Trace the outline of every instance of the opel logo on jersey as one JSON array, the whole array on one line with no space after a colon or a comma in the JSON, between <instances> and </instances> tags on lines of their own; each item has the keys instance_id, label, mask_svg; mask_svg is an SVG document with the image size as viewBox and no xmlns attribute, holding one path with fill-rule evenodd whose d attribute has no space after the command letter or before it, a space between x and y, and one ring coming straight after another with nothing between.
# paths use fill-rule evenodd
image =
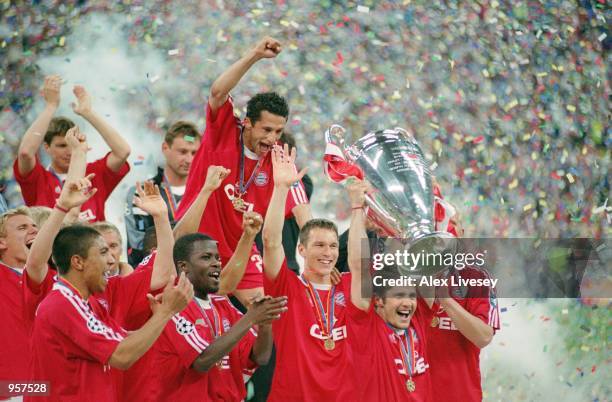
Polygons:
<instances>
[{"instance_id":1,"label":"opel logo on jersey","mask_svg":"<svg viewBox=\"0 0 612 402\"><path fill-rule=\"evenodd\" d=\"M258 173L254 180L256 186L264 186L268 184L268 177L267 173L262 171Z\"/></svg>"}]
</instances>

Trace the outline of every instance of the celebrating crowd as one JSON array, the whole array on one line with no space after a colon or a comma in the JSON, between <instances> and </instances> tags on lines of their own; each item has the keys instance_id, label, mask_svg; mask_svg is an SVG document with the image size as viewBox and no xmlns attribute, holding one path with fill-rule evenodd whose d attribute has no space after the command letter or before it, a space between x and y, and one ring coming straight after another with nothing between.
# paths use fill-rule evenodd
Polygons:
<instances>
[{"instance_id":1,"label":"celebrating crowd","mask_svg":"<svg viewBox=\"0 0 612 402\"><path fill-rule=\"evenodd\" d=\"M23 400L84 401L242 401L248 396L245 382L258 370L266 370L268 381L254 381L256 398L278 401L474 401L482 400L479 354L500 327L494 291L471 294L472 288L459 293L445 288L391 287L368 296L362 240L367 238L366 193L373 190L364 182L355 178L347 188L351 211L346 257L349 273L335 270L341 246L336 225L330 220L313 218L303 180L306 171L296 168L296 150L281 139L290 114L286 99L273 92L259 93L247 101L245 118L236 118L230 93L253 66L282 52L281 42L267 37L260 41L213 82L205 109L207 126L201 136L193 123L180 120L170 126L161 147L166 163L151 180L136 184L129 192L126 211L127 240L123 241L116 227L104 219L105 201L129 170L130 144L94 110L89 92L75 85L73 111L90 122L111 150L102 159L87 163L88 143L82 131L68 118L54 116L61 99L62 77L46 77L42 94L47 105L23 136L13 168L27 206L6 211L0 218L0 317L4 324L0 337L0 379L5 383L47 384L44 392L26 392ZM437 229L460 235L454 213L436 187ZM302 272L288 265L287 242L304 260ZM298 238L285 237L284 225L292 218L299 228ZM52 161L45 169L37 155L42 144ZM471 267L461 274L481 278L487 273ZM36 223L31 209L48 207ZM120 261L124 242L128 248L129 262ZM263 246L258 248L254 239L261 230ZM7 388L0 390L0 397L12 397ZM390 276L400 275L389 266Z\"/></svg>"}]
</instances>

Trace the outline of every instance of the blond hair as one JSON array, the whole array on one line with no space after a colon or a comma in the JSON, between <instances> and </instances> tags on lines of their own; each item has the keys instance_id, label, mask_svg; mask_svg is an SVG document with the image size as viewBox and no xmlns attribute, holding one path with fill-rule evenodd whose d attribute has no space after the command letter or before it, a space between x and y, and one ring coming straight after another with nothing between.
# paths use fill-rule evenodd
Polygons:
<instances>
[{"instance_id":1,"label":"blond hair","mask_svg":"<svg viewBox=\"0 0 612 402\"><path fill-rule=\"evenodd\" d=\"M21 206L16 208L11 209L0 215L0 237L6 237L7 233L6 232L6 225L9 219L12 217L20 215L27 216L32 218L29 208L24 206Z\"/></svg>"},{"instance_id":2,"label":"blond hair","mask_svg":"<svg viewBox=\"0 0 612 402\"><path fill-rule=\"evenodd\" d=\"M42 206L34 206L29 208L30 215L33 220L39 229L42 227L49 217L53 209L48 207Z\"/></svg>"},{"instance_id":3,"label":"blond hair","mask_svg":"<svg viewBox=\"0 0 612 402\"><path fill-rule=\"evenodd\" d=\"M92 223L91 226L95 229L101 234L105 233L103 232L113 231L116 233L121 243L123 242L120 231L119 230L115 225L109 222L105 221L97 221L99 222Z\"/></svg>"}]
</instances>

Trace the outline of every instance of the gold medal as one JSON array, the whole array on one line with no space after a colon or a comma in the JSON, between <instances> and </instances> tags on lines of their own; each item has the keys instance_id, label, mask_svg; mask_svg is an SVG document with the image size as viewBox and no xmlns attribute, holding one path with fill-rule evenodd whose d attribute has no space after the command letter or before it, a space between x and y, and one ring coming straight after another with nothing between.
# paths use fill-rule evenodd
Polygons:
<instances>
[{"instance_id":1,"label":"gold medal","mask_svg":"<svg viewBox=\"0 0 612 402\"><path fill-rule=\"evenodd\" d=\"M416 388L415 382L411 378L406 381L406 387L409 392L414 392Z\"/></svg>"},{"instance_id":2,"label":"gold medal","mask_svg":"<svg viewBox=\"0 0 612 402\"><path fill-rule=\"evenodd\" d=\"M232 201L233 208L239 212L244 212L245 207L245 203L243 199L241 197L237 196L235 196Z\"/></svg>"},{"instance_id":3,"label":"gold medal","mask_svg":"<svg viewBox=\"0 0 612 402\"><path fill-rule=\"evenodd\" d=\"M431 323L431 327L437 327L439 324L440 320L438 316L434 316L432 319Z\"/></svg>"},{"instance_id":4,"label":"gold medal","mask_svg":"<svg viewBox=\"0 0 612 402\"><path fill-rule=\"evenodd\" d=\"M327 338L324 343L325 349L329 351L333 350L335 347L335 343L333 339L331 338Z\"/></svg>"}]
</instances>

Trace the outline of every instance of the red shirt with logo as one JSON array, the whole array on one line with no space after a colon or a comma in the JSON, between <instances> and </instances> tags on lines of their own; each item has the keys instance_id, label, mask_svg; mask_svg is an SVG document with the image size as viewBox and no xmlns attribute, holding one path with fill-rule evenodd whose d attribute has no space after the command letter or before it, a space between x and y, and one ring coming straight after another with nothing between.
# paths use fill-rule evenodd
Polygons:
<instances>
[{"instance_id":1,"label":"red shirt with logo","mask_svg":"<svg viewBox=\"0 0 612 402\"><path fill-rule=\"evenodd\" d=\"M29 342L35 310L42 299L50 291L55 271L49 270L46 278L39 286L29 281L25 270L14 269L0 262L0 320L2 324L2 330L0 330L0 375L0 381L24 381L28 379L28 365L31 358L31 353ZM8 395L3 395L0 389L0 398L8 397ZM30 288L31 292L26 292L24 288Z\"/></svg>"},{"instance_id":2,"label":"red shirt with logo","mask_svg":"<svg viewBox=\"0 0 612 402\"><path fill-rule=\"evenodd\" d=\"M352 354L349 343L345 311L350 299L350 274L343 274L341 281L335 288L334 321L332 333L334 344L334 350L327 350L324 344L325 338L322 334L315 310L315 303L309 295L307 283L288 268L285 260L274 282L264 276L264 284L265 292L273 297L288 296L288 310L277 320L273 321L273 332L276 349L276 365L268 401L310 401L314 402L325 401L354 401L355 381ZM330 289L313 286L318 293L321 301L325 305Z\"/></svg>"},{"instance_id":3,"label":"red shirt with logo","mask_svg":"<svg viewBox=\"0 0 612 402\"><path fill-rule=\"evenodd\" d=\"M127 333L110 315L108 310L94 296L84 301L78 291L65 281L54 283L52 292L41 302L36 314L32 339L33 358L30 374L30 381L48 381L50 385L50 395L45 397L35 396L26 396L23 401L116 401L116 394L113 378L108 363L118 344L123 340Z\"/></svg>"},{"instance_id":4,"label":"red shirt with logo","mask_svg":"<svg viewBox=\"0 0 612 402\"><path fill-rule=\"evenodd\" d=\"M430 363L427 346L427 327L431 323L432 312L424 300L419 297L417 301L417 307L409 326L408 331L399 331L389 326L376 312L372 302L368 311L361 310L349 302L347 309L347 320L356 363L355 367L358 372L359 390L358 400L371 402L404 401L433 401L431 392ZM403 356L400 341L406 345L404 350L408 351L413 347L413 360L409 364ZM408 365L413 365L412 372L412 380L414 384L414 391L410 392L407 388L407 381L410 379ZM412 343L409 341L412 334Z\"/></svg>"},{"instance_id":5,"label":"red shirt with logo","mask_svg":"<svg viewBox=\"0 0 612 402\"><path fill-rule=\"evenodd\" d=\"M240 178L241 150L239 121L234 115L233 102L229 99L218 109L214 118L208 102L206 110L206 127L201 144L191 166L184 195L177 212L177 219L183 216L198 195L204 183L209 166L216 165L230 169L230 173L219 188L210 197L200 223L199 232L206 233L218 241L219 252L225 265L233 253L242 233L242 214L234 209L232 202L237 191ZM269 151L261 160L261 165L243 197L247 209L265 216L271 197L274 186L273 182L271 156ZM289 215L296 205L309 203L303 186L300 182L292 187L286 203L285 214ZM256 156L244 146L244 183L248 182L257 164Z\"/></svg>"},{"instance_id":6,"label":"red shirt with logo","mask_svg":"<svg viewBox=\"0 0 612 402\"><path fill-rule=\"evenodd\" d=\"M93 187L97 189L97 193L82 205L79 218L88 222L105 221L105 202L119 182L126 176L130 169L129 165L126 161L116 173L106 166L109 153L104 157L86 165L86 175L95 173L92 183ZM15 177L21 188L23 198L27 206L44 206L53 208L56 200L60 195L63 182L61 182L57 175L43 167L37 157L36 163L32 171L25 175L20 174L18 166L18 159L14 161L13 169Z\"/></svg>"},{"instance_id":7,"label":"red shirt with logo","mask_svg":"<svg viewBox=\"0 0 612 402\"><path fill-rule=\"evenodd\" d=\"M219 318L218 325L221 329L221 334L226 333L243 315L234 308L226 297L209 295L209 304L200 304L194 298L181 313L176 314L166 327L162 335L154 347L151 368L148 374L150 380L148 388L153 395L146 400L165 401L242 401L246 396L243 374L255 368L255 364L250 359L250 353L256 338L256 333L252 328L228 354L206 372L199 372L192 368L193 361L215 340L209 324L215 325L214 306ZM154 369L162 366L164 370Z\"/></svg>"},{"instance_id":8,"label":"red shirt with logo","mask_svg":"<svg viewBox=\"0 0 612 402\"><path fill-rule=\"evenodd\" d=\"M459 332L446 312L436 302L432 309L437 319L433 322L438 324L434 327L430 327L428 337L431 365L432 390L435 402L454 401L460 400L468 402L482 400L481 376L479 362L480 349ZM449 287L450 295L466 310L496 330L500 328L498 304L494 289L486 287ZM486 271L473 268L466 268L455 273L466 279L479 279L490 278Z\"/></svg>"}]
</instances>

